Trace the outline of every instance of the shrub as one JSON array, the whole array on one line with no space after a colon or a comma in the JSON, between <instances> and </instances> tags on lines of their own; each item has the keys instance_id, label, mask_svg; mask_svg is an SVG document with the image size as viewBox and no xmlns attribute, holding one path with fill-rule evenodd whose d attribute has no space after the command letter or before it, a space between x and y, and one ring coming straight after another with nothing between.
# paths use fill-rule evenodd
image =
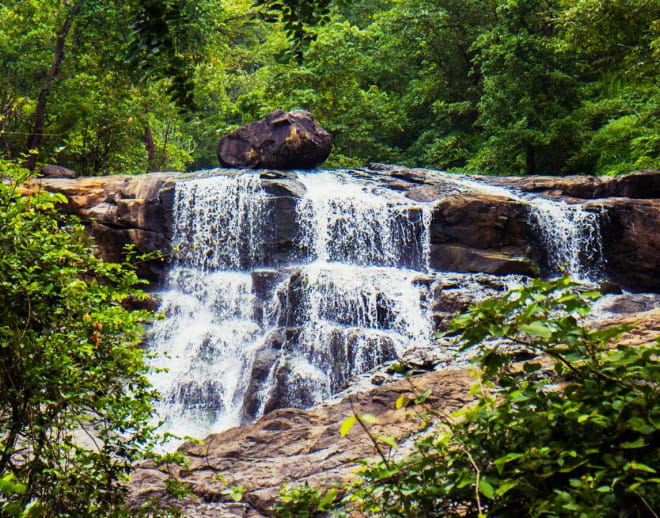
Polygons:
<instances>
[{"instance_id":1,"label":"shrub","mask_svg":"<svg viewBox=\"0 0 660 518\"><path fill-rule=\"evenodd\" d=\"M121 507L126 489L125 482L134 462L144 457L152 446L151 405L155 395L145 376L147 370L143 350L139 348L142 326L152 315L145 311L129 311L121 305L126 296L143 297L134 269L127 265L106 263L96 257L81 224L58 213L55 206L66 201L63 195L40 192L24 193L20 188L28 178L26 172L6 161L0 161L0 375L0 516L103 516L114 513Z\"/></svg>"},{"instance_id":2,"label":"shrub","mask_svg":"<svg viewBox=\"0 0 660 518\"><path fill-rule=\"evenodd\" d=\"M660 343L632 348L615 342L626 327L586 328L580 322L596 292L581 292L567 277L552 281L534 280L530 285L510 292L502 299L484 301L453 321L453 330L459 334L463 349L478 347L476 360L478 383L471 389L477 398L475 404L444 419L440 410L435 413L436 423L430 432L421 432L413 453L399 461L366 462L355 484L343 488L344 496L333 503L335 515L344 515L357 508L369 516L450 516L477 517L578 516L582 517L657 516L660 511L660 383ZM533 359L515 362L522 352Z\"/></svg>"}]
</instances>

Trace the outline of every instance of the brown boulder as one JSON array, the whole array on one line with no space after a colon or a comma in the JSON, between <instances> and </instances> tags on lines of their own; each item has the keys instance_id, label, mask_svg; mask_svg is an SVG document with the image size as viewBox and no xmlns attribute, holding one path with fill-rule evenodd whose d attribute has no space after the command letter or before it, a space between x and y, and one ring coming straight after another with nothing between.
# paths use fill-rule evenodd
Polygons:
<instances>
[{"instance_id":1,"label":"brown boulder","mask_svg":"<svg viewBox=\"0 0 660 518\"><path fill-rule=\"evenodd\" d=\"M276 110L258 122L244 126L220 139L217 148L218 159L223 167L242 168L305 169L311 169L325 161L331 151L332 137L317 124L310 113L304 110L298 110L287 112Z\"/></svg>"},{"instance_id":2,"label":"brown boulder","mask_svg":"<svg viewBox=\"0 0 660 518\"><path fill-rule=\"evenodd\" d=\"M194 496L176 500L167 495L162 481L168 476L160 469L145 467L136 470L130 484L130 503L137 506L152 498L175 505L188 517L243 516L270 516L273 512L271 508L284 482L297 487L306 483L312 487L333 481L352 478L359 459L377 455L368 436L356 425L344 439L340 434L341 423L355 411L361 414L373 413L379 421L370 427L374 435L388 435L400 442L423 427L423 421L414 415L442 403L443 411L450 412L462 407L473 398L467 392L473 381L467 370L452 370L425 374L381 385L347 399L309 410L281 409L271 412L257 422L211 435L200 445L186 443L179 449L187 456L189 463L186 468L170 466L170 473L192 490ZM411 398L428 388L433 390L425 405L396 409L396 401L401 395ZM225 490L229 486L244 486L243 504L236 506ZM223 474L224 482L219 479L218 474Z\"/></svg>"},{"instance_id":3,"label":"brown boulder","mask_svg":"<svg viewBox=\"0 0 660 518\"><path fill-rule=\"evenodd\" d=\"M431 246L430 266L437 271L451 272L484 273L498 275L518 274L529 276L538 276L539 270L535 262L531 258L518 255L514 249L495 249L487 250L468 247L458 244L440 244Z\"/></svg>"},{"instance_id":4,"label":"brown boulder","mask_svg":"<svg viewBox=\"0 0 660 518\"><path fill-rule=\"evenodd\" d=\"M598 177L581 175L575 176L556 176L506 177L478 177L488 183L517 188L525 192L536 193L555 197L566 196L583 199L592 199L610 197L624 197L638 199L648 199L660 197L660 170L654 169L648 169L617 177L603 176Z\"/></svg>"}]
</instances>

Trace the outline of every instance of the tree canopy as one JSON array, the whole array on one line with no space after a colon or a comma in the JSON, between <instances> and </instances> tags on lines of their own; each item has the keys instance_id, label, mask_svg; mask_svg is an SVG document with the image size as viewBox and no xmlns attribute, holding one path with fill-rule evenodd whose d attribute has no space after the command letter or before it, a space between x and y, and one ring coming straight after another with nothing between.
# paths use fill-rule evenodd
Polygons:
<instances>
[{"instance_id":1,"label":"tree canopy","mask_svg":"<svg viewBox=\"0 0 660 518\"><path fill-rule=\"evenodd\" d=\"M385 161L457 171L496 174L616 174L657 165L660 148L657 86L660 58L660 6L656 0L586 0L582 2L506 0L388 0L316 1L139 0L117 3L62 0L35 2L3 1L0 19L0 152L4 158L17 157L36 147L39 152L28 165L55 161L84 175L215 166L214 147L220 135L277 109L306 108L334 135L335 150L327 166L361 165L371 161Z\"/></svg>"}]
</instances>

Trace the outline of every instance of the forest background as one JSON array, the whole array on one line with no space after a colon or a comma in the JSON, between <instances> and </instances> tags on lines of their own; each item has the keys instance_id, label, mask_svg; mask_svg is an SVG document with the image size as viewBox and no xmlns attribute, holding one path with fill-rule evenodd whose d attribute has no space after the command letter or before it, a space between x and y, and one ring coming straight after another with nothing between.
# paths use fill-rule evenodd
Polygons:
<instances>
[{"instance_id":1,"label":"forest background","mask_svg":"<svg viewBox=\"0 0 660 518\"><path fill-rule=\"evenodd\" d=\"M77 0L2 0L0 18L0 158L11 159L37 148L29 166L55 162L85 175L210 168L216 166L215 149L219 136L277 109L306 108L334 137L334 150L326 167L354 167L374 161L481 174L615 174L656 166L660 155L660 90L658 86L660 55L660 1L648 0L358 0L331 3L323 24L312 13L303 38L292 49L290 27L271 19L250 0L132 0L124 2ZM289 21L300 18L307 6L329 3L286 1L294 7Z\"/></svg>"}]
</instances>

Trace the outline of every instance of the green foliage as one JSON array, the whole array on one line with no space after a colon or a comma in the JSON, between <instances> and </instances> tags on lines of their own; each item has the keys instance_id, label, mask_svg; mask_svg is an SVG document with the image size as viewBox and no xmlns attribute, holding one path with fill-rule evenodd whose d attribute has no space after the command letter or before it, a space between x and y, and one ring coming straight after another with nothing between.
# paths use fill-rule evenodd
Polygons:
<instances>
[{"instance_id":1,"label":"green foliage","mask_svg":"<svg viewBox=\"0 0 660 518\"><path fill-rule=\"evenodd\" d=\"M0 8L0 154L4 159L27 153L27 136L33 131L37 105L54 57L53 40L68 15L73 21L64 45L64 56L50 87L38 163L55 162L87 175L216 167L215 149L219 136L277 109L307 108L333 136L333 149L327 167L354 167L377 161L487 174L618 174L659 164L657 85L660 59L660 2L644 0L540 0L310 0L130 0L123 2L46 0L42 2L7 0Z\"/></svg>"},{"instance_id":2,"label":"green foliage","mask_svg":"<svg viewBox=\"0 0 660 518\"><path fill-rule=\"evenodd\" d=\"M498 300L487 300L454 320L452 332L459 333L462 349L477 348L478 383L471 389L478 401L446 418L440 409L430 415L436 425L419 435L413 453L399 461L365 462L357 482L342 489L343 498L332 506L338 516L356 509L370 516L489 516L506 517L541 516L656 516L660 508L660 363L660 344L634 347L616 343L625 326L585 328L579 323L598 293L582 291L566 277L553 281L536 280ZM319 493L309 489L288 493L280 504L285 509L313 507L319 500ZM518 363L520 356L532 358Z\"/></svg>"},{"instance_id":3,"label":"green foliage","mask_svg":"<svg viewBox=\"0 0 660 518\"><path fill-rule=\"evenodd\" d=\"M0 161L0 295L0 437L0 473L3 513L9 516L39 516L103 516L115 513L121 508L126 490L126 480L135 462L143 458L153 448L152 402L156 396L146 377L147 368L140 345L142 325L153 316L143 310L129 311L121 305L126 296L143 298L133 267L105 262L95 257L83 225L58 213L56 206L66 201L65 196L33 190L25 193L26 172L5 161Z\"/></svg>"}]
</instances>

